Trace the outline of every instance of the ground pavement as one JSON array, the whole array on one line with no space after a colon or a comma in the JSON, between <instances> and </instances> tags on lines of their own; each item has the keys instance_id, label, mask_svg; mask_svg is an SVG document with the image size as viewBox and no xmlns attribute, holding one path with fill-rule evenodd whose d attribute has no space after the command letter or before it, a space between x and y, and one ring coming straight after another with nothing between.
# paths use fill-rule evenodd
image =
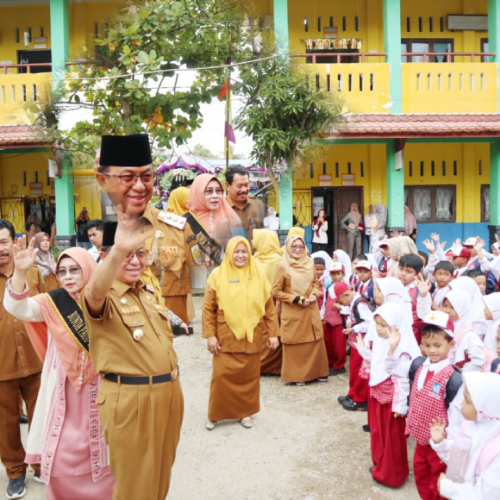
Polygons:
<instances>
[{"instance_id":1,"label":"ground pavement","mask_svg":"<svg viewBox=\"0 0 500 500\"><path fill-rule=\"evenodd\" d=\"M185 417L176 462L174 466L169 500L402 500L419 500L412 474L402 488L392 489L379 485L372 480L368 470L371 464L369 436L360 429L366 421L366 413L353 413L343 410L337 402L337 396L347 392L348 374L330 378L328 383L313 383L304 387L286 386L276 377L262 379L261 394L261 412L255 417L253 429L244 429L237 421L220 424L212 431L207 431L205 427L211 371L211 356L206 349L206 342L201 339L200 328L201 321L199 316L195 322L195 336L175 339L175 345L181 369L181 379L185 397ZM45 500L43 486L28 479L27 500ZM0 469L0 498L4 495L6 480L4 471ZM195 297L195 309L200 312L202 297Z\"/></svg>"}]
</instances>

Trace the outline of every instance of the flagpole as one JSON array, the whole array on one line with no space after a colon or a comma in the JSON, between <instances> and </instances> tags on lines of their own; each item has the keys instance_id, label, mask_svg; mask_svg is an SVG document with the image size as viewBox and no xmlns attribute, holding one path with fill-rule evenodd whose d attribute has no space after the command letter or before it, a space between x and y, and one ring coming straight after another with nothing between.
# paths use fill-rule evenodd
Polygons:
<instances>
[{"instance_id":1,"label":"flagpole","mask_svg":"<svg viewBox=\"0 0 500 500\"><path fill-rule=\"evenodd\" d=\"M227 170L229 166L230 149L229 148L229 130L230 124L231 86L231 45L232 39L231 26L229 26L229 55L227 60L228 68L228 81L227 79L228 86L228 90L226 100L226 111L225 132L225 136L226 170Z\"/></svg>"}]
</instances>

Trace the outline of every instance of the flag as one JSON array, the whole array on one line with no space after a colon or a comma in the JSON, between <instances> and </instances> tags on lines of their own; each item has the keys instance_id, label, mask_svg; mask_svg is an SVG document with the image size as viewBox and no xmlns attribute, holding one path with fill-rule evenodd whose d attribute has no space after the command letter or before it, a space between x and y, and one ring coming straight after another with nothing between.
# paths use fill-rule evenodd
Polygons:
<instances>
[{"instance_id":1,"label":"flag","mask_svg":"<svg viewBox=\"0 0 500 500\"><path fill-rule=\"evenodd\" d=\"M218 96L218 99L222 101L223 99L227 97L229 89L230 82L228 77L226 82L222 85Z\"/></svg>"},{"instance_id":2,"label":"flag","mask_svg":"<svg viewBox=\"0 0 500 500\"><path fill-rule=\"evenodd\" d=\"M231 153L229 145L230 141L234 144L236 143L236 139L232 125L231 97L230 76L228 77L225 94L226 99L225 120L224 134L225 140L224 142L225 146L225 157L228 161L231 157ZM222 88L221 91L222 94Z\"/></svg>"}]
</instances>

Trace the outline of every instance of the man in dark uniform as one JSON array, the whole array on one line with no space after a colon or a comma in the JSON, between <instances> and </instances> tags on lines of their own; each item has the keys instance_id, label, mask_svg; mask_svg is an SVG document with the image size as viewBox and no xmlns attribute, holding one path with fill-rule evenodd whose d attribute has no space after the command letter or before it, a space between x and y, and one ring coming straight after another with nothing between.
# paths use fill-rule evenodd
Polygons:
<instances>
[{"instance_id":1,"label":"man in dark uniform","mask_svg":"<svg viewBox=\"0 0 500 500\"><path fill-rule=\"evenodd\" d=\"M263 220L265 216L265 209L262 201L250 194L250 183L248 171L243 165L234 165L227 168L225 173L226 187L228 194L226 199L232 208L240 218L244 229L246 230L248 240L252 242L253 233L253 229L260 228L263 226Z\"/></svg>"}]
</instances>

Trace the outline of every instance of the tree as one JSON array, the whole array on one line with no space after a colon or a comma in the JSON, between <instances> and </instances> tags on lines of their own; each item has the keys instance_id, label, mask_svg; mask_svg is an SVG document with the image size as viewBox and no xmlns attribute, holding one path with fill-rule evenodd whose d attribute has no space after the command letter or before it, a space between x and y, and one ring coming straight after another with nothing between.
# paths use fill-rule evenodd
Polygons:
<instances>
[{"instance_id":1,"label":"tree","mask_svg":"<svg viewBox=\"0 0 500 500\"><path fill-rule=\"evenodd\" d=\"M71 143L72 149L83 150L89 145L82 140L86 137L106 134L130 134L143 132L147 128L156 146L170 148L173 144L182 145L191 138L193 130L199 128L203 120L200 110L201 103L210 103L226 77L225 65L230 55L233 61L242 61L252 55L243 33L239 28L243 16L236 0L143 0L127 3L113 21L105 38L96 40L96 51L98 64L83 64L68 78L69 88L60 104L93 109L93 122L79 122L68 134L59 132L67 148ZM177 88L177 71L183 68L209 68L198 71L191 85L186 89Z\"/></svg>"},{"instance_id":2,"label":"tree","mask_svg":"<svg viewBox=\"0 0 500 500\"><path fill-rule=\"evenodd\" d=\"M235 120L235 125L253 139L254 143L251 155L259 165L266 166L270 178L277 192L279 186L272 170L274 166L286 163L300 164L313 155L315 147L311 145L312 140L329 133L332 127L339 119L343 103L332 93L317 89L311 84L307 72L296 66L290 66L288 62L279 57L260 61L256 64L242 68L235 89L243 99L244 106Z\"/></svg>"},{"instance_id":3,"label":"tree","mask_svg":"<svg viewBox=\"0 0 500 500\"><path fill-rule=\"evenodd\" d=\"M198 143L192 148L191 149L191 154L202 157L209 158L219 158L219 156L212 153L209 149L202 145Z\"/></svg>"}]
</instances>

